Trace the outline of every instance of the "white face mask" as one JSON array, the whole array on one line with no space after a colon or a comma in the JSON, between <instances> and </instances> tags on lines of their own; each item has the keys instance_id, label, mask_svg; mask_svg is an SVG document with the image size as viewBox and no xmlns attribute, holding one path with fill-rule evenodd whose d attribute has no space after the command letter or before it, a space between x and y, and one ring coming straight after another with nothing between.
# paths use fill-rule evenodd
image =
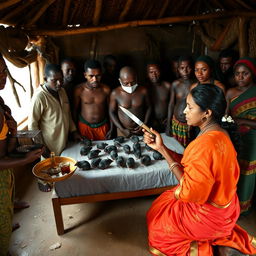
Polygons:
<instances>
[{"instance_id":1,"label":"white face mask","mask_svg":"<svg viewBox=\"0 0 256 256\"><path fill-rule=\"evenodd\" d=\"M138 86L137 82L135 85L131 86L124 86L119 78L119 81L123 90L128 93L130 94L134 92Z\"/></svg>"}]
</instances>

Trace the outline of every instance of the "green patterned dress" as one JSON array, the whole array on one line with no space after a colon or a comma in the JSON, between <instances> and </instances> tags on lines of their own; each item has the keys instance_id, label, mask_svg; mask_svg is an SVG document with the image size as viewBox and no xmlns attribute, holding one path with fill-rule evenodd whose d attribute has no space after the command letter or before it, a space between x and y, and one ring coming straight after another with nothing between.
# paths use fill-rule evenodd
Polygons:
<instances>
[{"instance_id":1,"label":"green patterned dress","mask_svg":"<svg viewBox=\"0 0 256 256\"><path fill-rule=\"evenodd\" d=\"M242 125L239 129L241 136L241 144L240 151L238 157L241 172L239 181L238 186L238 194L240 202L241 212L245 214L249 212L253 202L256 184L256 130L248 126ZM233 118L242 118L256 121L256 86L253 86L231 101L230 106L231 114Z\"/></svg>"}]
</instances>

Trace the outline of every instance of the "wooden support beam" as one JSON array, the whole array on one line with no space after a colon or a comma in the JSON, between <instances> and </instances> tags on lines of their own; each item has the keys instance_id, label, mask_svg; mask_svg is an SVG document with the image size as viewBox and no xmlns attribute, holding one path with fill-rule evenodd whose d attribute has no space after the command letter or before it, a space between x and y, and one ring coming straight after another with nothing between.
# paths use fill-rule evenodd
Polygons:
<instances>
[{"instance_id":1,"label":"wooden support beam","mask_svg":"<svg viewBox=\"0 0 256 256\"><path fill-rule=\"evenodd\" d=\"M247 9L252 11L254 9L252 7L248 5L243 1L239 0L235 0L237 3Z\"/></svg>"},{"instance_id":2,"label":"wooden support beam","mask_svg":"<svg viewBox=\"0 0 256 256\"><path fill-rule=\"evenodd\" d=\"M21 4L11 12L8 13L8 14L1 18L0 22L1 24L1 21L7 21L11 19L13 17L14 17L20 13L35 1L33 0L27 0L25 3Z\"/></svg>"},{"instance_id":3,"label":"wooden support beam","mask_svg":"<svg viewBox=\"0 0 256 256\"><path fill-rule=\"evenodd\" d=\"M240 58L247 56L248 52L248 44L247 35L248 37L247 28L247 19L244 17L239 17L238 30L239 28L239 35L238 39L239 51Z\"/></svg>"},{"instance_id":4,"label":"wooden support beam","mask_svg":"<svg viewBox=\"0 0 256 256\"><path fill-rule=\"evenodd\" d=\"M95 9L93 19L93 25L96 26L99 24L101 14L102 6L102 0L95 0Z\"/></svg>"},{"instance_id":5,"label":"wooden support beam","mask_svg":"<svg viewBox=\"0 0 256 256\"><path fill-rule=\"evenodd\" d=\"M225 9L225 6L222 4L224 3L222 3L218 0L214 0L214 3L219 7L217 8L224 9Z\"/></svg>"},{"instance_id":6,"label":"wooden support beam","mask_svg":"<svg viewBox=\"0 0 256 256\"><path fill-rule=\"evenodd\" d=\"M186 15L186 14L190 8L191 6L194 2L194 0L189 0L191 1L187 3L183 11L183 14Z\"/></svg>"},{"instance_id":7,"label":"wooden support beam","mask_svg":"<svg viewBox=\"0 0 256 256\"><path fill-rule=\"evenodd\" d=\"M142 18L144 20L146 20L150 14L154 6L154 2L152 1L148 4L147 9Z\"/></svg>"},{"instance_id":8,"label":"wooden support beam","mask_svg":"<svg viewBox=\"0 0 256 256\"><path fill-rule=\"evenodd\" d=\"M63 17L62 22L64 26L66 26L68 21L68 17L69 11L71 0L65 0L64 10L63 13Z\"/></svg>"},{"instance_id":9,"label":"wooden support beam","mask_svg":"<svg viewBox=\"0 0 256 256\"><path fill-rule=\"evenodd\" d=\"M211 47L210 49L213 51L219 51L221 47L221 45L227 34L230 29L233 22L233 19L231 19L227 24L223 31L220 34L214 43Z\"/></svg>"},{"instance_id":10,"label":"wooden support beam","mask_svg":"<svg viewBox=\"0 0 256 256\"><path fill-rule=\"evenodd\" d=\"M170 2L170 0L165 0L163 5L160 11L159 12L158 18L162 18Z\"/></svg>"},{"instance_id":11,"label":"wooden support beam","mask_svg":"<svg viewBox=\"0 0 256 256\"><path fill-rule=\"evenodd\" d=\"M143 20L133 21L116 24L104 26L94 27L79 28L75 28L60 30L30 30L24 31L27 33L33 35L39 35L58 36L62 36L82 34L100 32L118 29L121 29L129 27L148 26L164 24L187 22L220 18L237 17L235 16L248 17L256 17L256 12L243 12L233 11L231 12L219 12L211 14L207 14L194 16L180 16L168 17L159 19L147 20Z\"/></svg>"},{"instance_id":12,"label":"wooden support beam","mask_svg":"<svg viewBox=\"0 0 256 256\"><path fill-rule=\"evenodd\" d=\"M46 0L42 5L40 9L36 12L34 17L27 22L26 27L29 26L33 25L43 14L46 10L52 3L56 1L57 0Z\"/></svg>"},{"instance_id":13,"label":"wooden support beam","mask_svg":"<svg viewBox=\"0 0 256 256\"><path fill-rule=\"evenodd\" d=\"M21 1L22 0L6 0L8 1L4 1L0 2L0 10L2 10L8 7L17 3Z\"/></svg>"},{"instance_id":14,"label":"wooden support beam","mask_svg":"<svg viewBox=\"0 0 256 256\"><path fill-rule=\"evenodd\" d=\"M178 0L180 1L173 1L171 2L175 5L171 8L171 13L168 15L174 15L178 12L179 12L180 9L185 5L186 1L182 0ZM182 13L181 11L180 13Z\"/></svg>"},{"instance_id":15,"label":"wooden support beam","mask_svg":"<svg viewBox=\"0 0 256 256\"><path fill-rule=\"evenodd\" d=\"M127 0L123 10L120 15L119 20L121 23L125 18L130 9L133 2L133 0Z\"/></svg>"}]
</instances>

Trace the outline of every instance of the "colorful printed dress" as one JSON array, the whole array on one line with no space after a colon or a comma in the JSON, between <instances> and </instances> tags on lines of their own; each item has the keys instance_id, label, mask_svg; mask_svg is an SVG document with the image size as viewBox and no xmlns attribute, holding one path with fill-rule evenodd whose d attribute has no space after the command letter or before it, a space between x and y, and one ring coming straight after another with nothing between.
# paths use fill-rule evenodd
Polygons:
<instances>
[{"instance_id":1,"label":"colorful printed dress","mask_svg":"<svg viewBox=\"0 0 256 256\"><path fill-rule=\"evenodd\" d=\"M12 223L13 211L14 189L14 178L13 174L12 169L6 169L4 170L0 170L0 256L6 256L8 252L10 239L12 231ZM4 124L2 129L0 132L0 140L5 140L8 132L8 128L5 119L4 120Z\"/></svg>"},{"instance_id":2,"label":"colorful printed dress","mask_svg":"<svg viewBox=\"0 0 256 256\"><path fill-rule=\"evenodd\" d=\"M236 223L240 213L239 201L236 192L236 186L240 175L236 152L228 136L222 132L218 131L210 131L198 137L188 145L184 152L184 155L181 162L184 168L184 173L178 186L161 194L153 203L147 214L148 236L150 252L154 255L159 256L213 256L213 251L212 246L217 245L232 247L246 254L256 254L256 239L248 234L240 227Z\"/></svg>"},{"instance_id":3,"label":"colorful printed dress","mask_svg":"<svg viewBox=\"0 0 256 256\"><path fill-rule=\"evenodd\" d=\"M240 166L241 173L238 185L238 195L240 202L241 212L245 214L248 213L251 207L256 184L256 130L248 126L242 125L239 129L241 136L241 143L240 150L238 158ZM231 114L233 118L242 118L256 121L256 86L252 86L247 90L236 98L231 101L230 106Z\"/></svg>"}]
</instances>

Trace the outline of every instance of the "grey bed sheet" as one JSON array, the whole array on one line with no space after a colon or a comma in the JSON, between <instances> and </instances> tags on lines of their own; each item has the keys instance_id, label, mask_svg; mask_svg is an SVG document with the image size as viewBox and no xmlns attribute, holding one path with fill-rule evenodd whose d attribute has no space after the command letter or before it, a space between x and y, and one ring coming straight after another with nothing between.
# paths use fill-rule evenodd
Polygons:
<instances>
[{"instance_id":1,"label":"grey bed sheet","mask_svg":"<svg viewBox=\"0 0 256 256\"><path fill-rule=\"evenodd\" d=\"M175 177L169 170L167 162L164 160L154 160L152 156L154 152L145 150L145 144L140 136L140 142L142 149L142 155L147 154L151 157L152 161L151 165L147 166L143 166L140 162L140 159L136 159L133 154L126 155L122 150L117 151L119 156L124 156L126 160L129 157L133 157L136 162L136 169L122 168L118 167L114 160L111 164L110 167L104 170L98 169L84 171L79 168L77 168L74 174L68 179L55 183L55 191L58 197L65 198L96 194L118 192L143 190L173 185L177 185L177 181ZM87 156L81 156L80 153L81 144L77 143L69 146L60 155L70 157L78 161L83 160L88 160ZM174 138L168 137L164 134L161 134L163 138L165 145L172 150L178 153L182 154L184 149ZM102 158L111 158L102 150L98 156ZM130 140L127 139L122 145L126 144L133 145ZM93 141L93 149L96 149L96 146L99 141ZM104 141L110 145L113 145L113 140Z\"/></svg>"}]
</instances>

